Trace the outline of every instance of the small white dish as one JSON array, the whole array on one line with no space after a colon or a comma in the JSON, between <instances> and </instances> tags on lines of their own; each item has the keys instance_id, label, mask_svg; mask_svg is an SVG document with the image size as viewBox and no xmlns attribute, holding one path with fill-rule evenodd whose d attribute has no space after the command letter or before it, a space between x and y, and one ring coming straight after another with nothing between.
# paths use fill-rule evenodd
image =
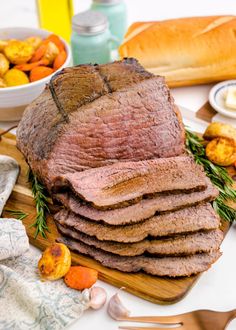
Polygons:
<instances>
[{"instance_id":1,"label":"small white dish","mask_svg":"<svg viewBox=\"0 0 236 330\"><path fill-rule=\"evenodd\" d=\"M214 109L218 112L225 116L236 119L236 110L231 109L225 106L225 98L227 91L229 87L235 87L236 89L236 80L228 80L217 84L210 90L209 97L209 102Z\"/></svg>"},{"instance_id":2,"label":"small white dish","mask_svg":"<svg viewBox=\"0 0 236 330\"><path fill-rule=\"evenodd\" d=\"M13 87L0 88L0 121L19 121L25 108L25 107L41 94L46 85L54 74L64 68L71 65L71 51L69 46L66 41L61 38L65 46L67 54L67 58L64 64L56 71L51 75L37 81L24 85L17 86ZM41 29L22 27L13 27L11 28L0 28L0 39L24 39L28 37L35 36L39 36L45 39L51 32Z\"/></svg>"}]
</instances>

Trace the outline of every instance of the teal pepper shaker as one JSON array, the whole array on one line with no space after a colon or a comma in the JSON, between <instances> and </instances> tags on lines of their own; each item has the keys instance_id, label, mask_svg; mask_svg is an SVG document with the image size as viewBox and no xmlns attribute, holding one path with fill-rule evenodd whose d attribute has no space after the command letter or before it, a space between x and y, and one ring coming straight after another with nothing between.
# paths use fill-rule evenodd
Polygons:
<instances>
[{"instance_id":1,"label":"teal pepper shaker","mask_svg":"<svg viewBox=\"0 0 236 330\"><path fill-rule=\"evenodd\" d=\"M109 23L109 28L113 36L117 38L117 39L120 44L123 40L125 33L127 29L127 11L125 2L122 0L93 0L93 2L90 9L101 12L107 16Z\"/></svg>"}]
</instances>

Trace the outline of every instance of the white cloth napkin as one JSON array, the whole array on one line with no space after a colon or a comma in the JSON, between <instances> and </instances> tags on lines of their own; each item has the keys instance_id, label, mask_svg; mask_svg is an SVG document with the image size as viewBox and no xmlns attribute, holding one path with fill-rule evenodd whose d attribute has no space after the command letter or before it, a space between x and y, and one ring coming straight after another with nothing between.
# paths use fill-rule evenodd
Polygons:
<instances>
[{"instance_id":1,"label":"white cloth napkin","mask_svg":"<svg viewBox=\"0 0 236 330\"><path fill-rule=\"evenodd\" d=\"M63 282L63 280L55 281L48 281L42 282L37 273L37 262L40 256L40 252L36 252L32 250L29 250L21 256L5 260L0 263L0 330L58 330L63 329L68 325L72 323L80 317L84 310L88 308L89 294L88 289L81 292L68 288Z\"/></svg>"},{"instance_id":2,"label":"white cloth napkin","mask_svg":"<svg viewBox=\"0 0 236 330\"><path fill-rule=\"evenodd\" d=\"M0 155L0 215L2 214L3 208L11 193L17 179L19 172L19 166L17 162L12 158L4 155Z\"/></svg>"},{"instance_id":3,"label":"white cloth napkin","mask_svg":"<svg viewBox=\"0 0 236 330\"><path fill-rule=\"evenodd\" d=\"M21 222L21 221L14 219L10 219L0 218L0 262L5 259L19 256L25 253L29 248L29 242L28 238L26 234L25 228Z\"/></svg>"},{"instance_id":4,"label":"white cloth napkin","mask_svg":"<svg viewBox=\"0 0 236 330\"><path fill-rule=\"evenodd\" d=\"M84 310L88 308L89 294L88 289L81 292L68 288L62 280L51 282L50 281L42 282L37 271L37 264L41 254L38 250L29 249L29 243L25 228L20 220L0 218L0 330L58 330L63 329L81 316ZM5 204L15 184L19 171L19 167L15 160L9 157L0 155L0 215Z\"/></svg>"}]
</instances>

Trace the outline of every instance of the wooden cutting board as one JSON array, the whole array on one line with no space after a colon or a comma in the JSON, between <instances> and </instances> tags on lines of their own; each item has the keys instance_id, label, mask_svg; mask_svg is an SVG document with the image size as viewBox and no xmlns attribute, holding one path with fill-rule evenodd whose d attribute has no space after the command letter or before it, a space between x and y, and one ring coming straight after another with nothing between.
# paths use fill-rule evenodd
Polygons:
<instances>
[{"instance_id":1,"label":"wooden cutting board","mask_svg":"<svg viewBox=\"0 0 236 330\"><path fill-rule=\"evenodd\" d=\"M212 119L217 113L211 106L209 102L207 102L197 111L196 116L196 117L205 121L208 123L211 123L212 121Z\"/></svg>"},{"instance_id":2,"label":"wooden cutting board","mask_svg":"<svg viewBox=\"0 0 236 330\"><path fill-rule=\"evenodd\" d=\"M161 278L141 273L129 274L114 270L104 267L99 263L88 257L72 253L72 262L96 269L99 273L99 279L118 287L125 287L125 290L144 299L160 304L171 304L176 302L183 298L186 294L196 282L199 276L200 275L176 279ZM0 154L11 156L17 160L21 167L21 172L16 185L6 206L6 209L22 210L29 215L22 221L26 227L27 232L31 244L43 250L53 242L59 235L55 225L51 216L48 217L48 226L50 230L47 239L38 236L36 240L34 237L34 228L29 226L34 222L36 214L34 203L27 181L27 173L28 167L21 153L17 150L16 145L15 136L11 134L6 134L0 142ZM228 224L224 223L224 231L226 232L228 228ZM9 216L9 213L3 212L5 217Z\"/></svg>"}]
</instances>

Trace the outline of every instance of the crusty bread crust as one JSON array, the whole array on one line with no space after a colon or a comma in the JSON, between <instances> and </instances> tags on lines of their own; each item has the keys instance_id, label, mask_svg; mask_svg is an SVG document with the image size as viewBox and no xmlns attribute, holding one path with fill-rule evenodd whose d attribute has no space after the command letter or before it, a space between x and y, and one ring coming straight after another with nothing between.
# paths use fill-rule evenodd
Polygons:
<instances>
[{"instance_id":1,"label":"crusty bread crust","mask_svg":"<svg viewBox=\"0 0 236 330\"><path fill-rule=\"evenodd\" d=\"M165 76L167 82L170 87L174 87L207 83L227 79L235 78L236 74L236 16L211 16L209 17L198 17L174 19L157 22L142 22L134 23L129 29L126 35L124 42L120 47L119 52L121 58L131 56L137 58L144 67L153 73Z\"/></svg>"}]
</instances>

